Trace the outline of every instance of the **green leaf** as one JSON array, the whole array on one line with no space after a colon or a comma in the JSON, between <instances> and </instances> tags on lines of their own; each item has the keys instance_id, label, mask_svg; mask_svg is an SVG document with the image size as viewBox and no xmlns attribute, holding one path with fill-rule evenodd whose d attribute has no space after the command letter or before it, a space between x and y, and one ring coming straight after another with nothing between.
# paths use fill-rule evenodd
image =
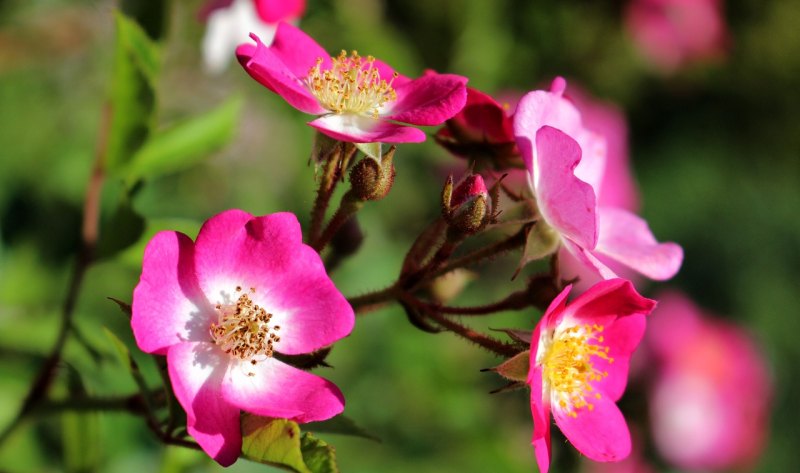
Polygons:
<instances>
[{"instance_id":1,"label":"green leaf","mask_svg":"<svg viewBox=\"0 0 800 473\"><path fill-rule=\"evenodd\" d=\"M235 97L201 116L190 118L152 136L135 154L128 165L122 173L129 186L141 179L151 178L185 169L207 157L212 152L226 144L233 136L237 126L239 113L242 103L241 98Z\"/></svg>"},{"instance_id":2,"label":"green leaf","mask_svg":"<svg viewBox=\"0 0 800 473\"><path fill-rule=\"evenodd\" d=\"M100 420L98 413L81 413L67 412L62 415L61 420L64 462L65 472L84 472L99 471L102 457L102 444Z\"/></svg>"},{"instance_id":3,"label":"green leaf","mask_svg":"<svg viewBox=\"0 0 800 473\"><path fill-rule=\"evenodd\" d=\"M366 155L376 160L380 163L382 158L382 144L379 142L375 142L371 143L355 143L355 146L360 150Z\"/></svg>"},{"instance_id":4,"label":"green leaf","mask_svg":"<svg viewBox=\"0 0 800 473\"><path fill-rule=\"evenodd\" d=\"M160 66L160 51L158 45L152 41L137 23L120 13L116 13L116 44L110 96L110 116L106 119L110 120L106 159L106 165L109 171L113 172L126 163L148 138L153 125L156 100L155 87L156 79Z\"/></svg>"},{"instance_id":5,"label":"green leaf","mask_svg":"<svg viewBox=\"0 0 800 473\"><path fill-rule=\"evenodd\" d=\"M242 452L243 456L251 460L302 473L313 473L306 465L304 461L300 443L301 437L300 429L297 423L283 419L266 418L248 414L244 414L242 418L242 429L243 439Z\"/></svg>"},{"instance_id":6,"label":"green leaf","mask_svg":"<svg viewBox=\"0 0 800 473\"><path fill-rule=\"evenodd\" d=\"M523 253L522 258L516 271L515 276L519 273L524 266L530 262L541 259L555 252L558 248L560 241L558 233L551 227L542 221L534 224L529 228Z\"/></svg>"},{"instance_id":7,"label":"green leaf","mask_svg":"<svg viewBox=\"0 0 800 473\"><path fill-rule=\"evenodd\" d=\"M325 433L345 435L359 437L375 441L380 442L379 438L373 435L357 424L351 419L343 415L340 415L326 421L304 424L304 430L321 433Z\"/></svg>"},{"instance_id":8,"label":"green leaf","mask_svg":"<svg viewBox=\"0 0 800 473\"><path fill-rule=\"evenodd\" d=\"M307 468L314 473L338 473L339 471L336 460L335 448L322 440L315 437L310 433L304 433L301 440L301 448L303 459Z\"/></svg>"},{"instance_id":9,"label":"green leaf","mask_svg":"<svg viewBox=\"0 0 800 473\"><path fill-rule=\"evenodd\" d=\"M308 433L302 433L297 423L287 420L261 417L245 413L242 418L242 427L243 441L242 452L243 456L251 460L300 473L339 473L334 447Z\"/></svg>"},{"instance_id":10,"label":"green leaf","mask_svg":"<svg viewBox=\"0 0 800 473\"><path fill-rule=\"evenodd\" d=\"M67 472L89 472L98 470L102 456L101 427L99 423L99 415L95 413L86 413L66 412L61 415L61 423L64 467ZM70 397L85 397L87 393L86 387L80 375L74 366L68 366L67 371L67 387Z\"/></svg>"},{"instance_id":11,"label":"green leaf","mask_svg":"<svg viewBox=\"0 0 800 473\"><path fill-rule=\"evenodd\" d=\"M133 19L142 26L149 36L154 39L160 39L163 35L166 29L168 4L167 0L120 0L120 9L128 16Z\"/></svg>"}]
</instances>

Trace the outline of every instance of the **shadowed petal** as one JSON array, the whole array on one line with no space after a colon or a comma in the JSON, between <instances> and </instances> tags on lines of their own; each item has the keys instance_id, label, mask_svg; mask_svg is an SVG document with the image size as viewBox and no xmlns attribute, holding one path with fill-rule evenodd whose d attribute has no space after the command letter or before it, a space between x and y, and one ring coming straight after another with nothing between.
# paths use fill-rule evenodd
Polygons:
<instances>
[{"instance_id":1,"label":"shadowed petal","mask_svg":"<svg viewBox=\"0 0 800 473\"><path fill-rule=\"evenodd\" d=\"M577 450L592 460L601 462L622 460L630 454L631 448L631 440L629 431L623 416L616 404L607 396L601 395L600 399L591 399L594 409L582 408L576 411L577 415L574 419L555 404L552 412L556 423L567 438Z\"/></svg>"},{"instance_id":2,"label":"shadowed petal","mask_svg":"<svg viewBox=\"0 0 800 473\"><path fill-rule=\"evenodd\" d=\"M440 124L457 114L465 105L467 93L466 88L467 78L455 75L430 73L406 83L396 86L397 100L389 105L387 110L380 114L389 119L411 124L432 126Z\"/></svg>"},{"instance_id":3,"label":"shadowed petal","mask_svg":"<svg viewBox=\"0 0 800 473\"><path fill-rule=\"evenodd\" d=\"M308 124L328 136L341 141L360 143L382 142L387 143L414 143L424 141L426 137L425 133L419 129L400 125L374 118L355 115L341 114L328 114L316 119Z\"/></svg>"},{"instance_id":4,"label":"shadowed petal","mask_svg":"<svg viewBox=\"0 0 800 473\"><path fill-rule=\"evenodd\" d=\"M525 163L530 172L532 168L532 162L536 148L536 135L540 128L546 125L551 126L575 138L578 132L582 129L580 115L577 109L559 94L546 91L539 90L530 92L523 97L517 106L514 116L514 133Z\"/></svg>"},{"instance_id":5,"label":"shadowed petal","mask_svg":"<svg viewBox=\"0 0 800 473\"><path fill-rule=\"evenodd\" d=\"M645 331L646 323L644 315L637 314L619 318L606 327L603 333L604 339L607 343L602 344L610 347L609 356L613 358L613 363L598 357L593 358L593 367L601 372L606 372L608 375L600 380L592 383L596 389L606 395L613 401L619 400L624 392L627 384L630 361L630 357L640 342Z\"/></svg>"},{"instance_id":6,"label":"shadowed petal","mask_svg":"<svg viewBox=\"0 0 800 473\"><path fill-rule=\"evenodd\" d=\"M273 358L269 358L254 365L246 361L231 364L222 386L222 395L227 401L248 412L264 416L292 419L300 423L326 420L342 412L344 407L344 398L340 390L328 380L290 366Z\"/></svg>"},{"instance_id":7,"label":"shadowed petal","mask_svg":"<svg viewBox=\"0 0 800 473\"><path fill-rule=\"evenodd\" d=\"M674 276L680 268L683 258L683 249L675 243L660 243L656 240L645 221L636 215L625 210L615 208L601 207L598 211L599 237L596 252L626 265L648 277L655 280L665 280Z\"/></svg>"},{"instance_id":8,"label":"shadowed petal","mask_svg":"<svg viewBox=\"0 0 800 473\"><path fill-rule=\"evenodd\" d=\"M169 375L175 395L187 414L187 430L207 454L223 466L228 466L235 462L241 453L242 439L240 428L240 410L223 399L221 394L223 378L227 368L227 356L211 343L198 342L176 344L168 350L167 357Z\"/></svg>"},{"instance_id":9,"label":"shadowed petal","mask_svg":"<svg viewBox=\"0 0 800 473\"><path fill-rule=\"evenodd\" d=\"M206 329L215 315L200 289L194 271L194 245L190 238L180 233L164 231L155 235L147 245L143 260L143 267L140 280L134 291L131 323L138 346L144 351L150 353L165 354L170 346L190 340L198 340L208 332L197 332L193 328L205 325Z\"/></svg>"},{"instance_id":10,"label":"shadowed petal","mask_svg":"<svg viewBox=\"0 0 800 473\"><path fill-rule=\"evenodd\" d=\"M564 236L572 240L585 249L593 249L597 242L597 218L595 212L595 196L591 186L575 177L574 170L581 158L581 150L576 141L564 133L549 126L544 126L536 134L537 154L532 173L537 202L540 210L547 223L554 227Z\"/></svg>"},{"instance_id":11,"label":"shadowed petal","mask_svg":"<svg viewBox=\"0 0 800 473\"><path fill-rule=\"evenodd\" d=\"M535 366L531 371L530 379L531 395L531 409L534 425L532 443L534 447L537 464L541 473L547 473L549 467L551 456L551 436L550 431L551 425L549 399L543 398L542 381L542 366Z\"/></svg>"}]
</instances>

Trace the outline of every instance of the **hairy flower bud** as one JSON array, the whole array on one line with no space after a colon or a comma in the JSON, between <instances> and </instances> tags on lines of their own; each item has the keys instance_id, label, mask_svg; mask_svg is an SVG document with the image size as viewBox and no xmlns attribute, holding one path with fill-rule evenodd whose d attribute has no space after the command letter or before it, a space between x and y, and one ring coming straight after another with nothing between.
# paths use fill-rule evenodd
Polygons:
<instances>
[{"instance_id":1,"label":"hairy flower bud","mask_svg":"<svg viewBox=\"0 0 800 473\"><path fill-rule=\"evenodd\" d=\"M385 197L391 189L395 175L395 170L393 164L393 157L396 147L391 147L379 160L369 156L366 157L354 165L350 173L350 181L351 187L357 198L364 201L371 200L379 200Z\"/></svg>"},{"instance_id":2,"label":"hairy flower bud","mask_svg":"<svg viewBox=\"0 0 800 473\"><path fill-rule=\"evenodd\" d=\"M443 216L451 227L465 234L473 234L482 229L488 222L492 213L489 207L489 193L481 176L477 174L471 174L462 180L458 185L454 187L452 176L448 177L442 195Z\"/></svg>"}]
</instances>

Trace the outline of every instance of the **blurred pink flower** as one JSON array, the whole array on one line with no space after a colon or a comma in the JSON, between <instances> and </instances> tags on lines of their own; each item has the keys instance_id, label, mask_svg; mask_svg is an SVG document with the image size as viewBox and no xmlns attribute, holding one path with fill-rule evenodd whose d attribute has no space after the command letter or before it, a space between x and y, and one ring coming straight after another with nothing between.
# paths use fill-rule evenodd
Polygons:
<instances>
[{"instance_id":1,"label":"blurred pink flower","mask_svg":"<svg viewBox=\"0 0 800 473\"><path fill-rule=\"evenodd\" d=\"M539 212L543 219L541 233L555 233L565 250L598 278L607 279L617 277L617 273L609 266L609 262L626 266L652 279L662 280L671 278L680 268L683 256L682 248L674 243L658 243L644 220L626 209L603 204L602 191L607 161L606 143L603 137L584 126L580 113L572 102L563 97L567 82L557 77L549 91L533 91L523 97L517 107L514 117L514 127L517 143L528 171L529 184L535 197Z\"/></svg>"},{"instance_id":2,"label":"blurred pink flower","mask_svg":"<svg viewBox=\"0 0 800 473\"><path fill-rule=\"evenodd\" d=\"M571 288L567 287L553 301L532 333L530 367L527 384L531 387L531 408L534 420L533 443L539 468L542 473L548 472L551 454L550 441L550 412L565 436L582 454L595 461L619 461L628 456L631 450L631 438L625 419L615 403L622 395L626 386L630 358L645 332L645 317L655 307L655 301L640 296L628 280L614 279L598 283L567 305L566 300Z\"/></svg>"},{"instance_id":3,"label":"blurred pink flower","mask_svg":"<svg viewBox=\"0 0 800 473\"><path fill-rule=\"evenodd\" d=\"M683 295L672 292L663 295L653 318L647 341L660 366L651 401L651 425L656 446L664 458L679 468L702 471L740 469L750 467L762 452L768 431L769 410L772 394L771 380L767 364L758 348L744 330L730 323L707 315Z\"/></svg>"},{"instance_id":4,"label":"blurred pink flower","mask_svg":"<svg viewBox=\"0 0 800 473\"><path fill-rule=\"evenodd\" d=\"M212 73L221 73L230 62L238 45L247 40L249 34L254 33L267 43L271 42L276 30L277 24L281 21L296 22L305 12L305 0L209 0L200 11L200 19L206 23L206 30L202 44L203 59L206 69Z\"/></svg>"},{"instance_id":5,"label":"blurred pink flower","mask_svg":"<svg viewBox=\"0 0 800 473\"><path fill-rule=\"evenodd\" d=\"M724 56L729 40L729 36L722 11L722 0L632 0L628 5L626 15L627 27L637 45L645 56L664 71L671 72L691 62L711 60Z\"/></svg>"},{"instance_id":6,"label":"blurred pink flower","mask_svg":"<svg viewBox=\"0 0 800 473\"><path fill-rule=\"evenodd\" d=\"M240 63L251 76L270 90L278 94L294 107L306 113L320 116L308 124L334 139L350 142L385 142L396 143L425 141L426 134L417 128L400 125L396 122L427 126L439 125L459 112L466 102L466 77L431 72L413 80L396 72L388 65L370 56L361 57L354 50L349 57L344 50L338 57L329 57L323 48L302 31L286 23L280 23L272 46L267 46L256 36L252 36L256 43L243 44L236 50Z\"/></svg>"},{"instance_id":7,"label":"blurred pink flower","mask_svg":"<svg viewBox=\"0 0 800 473\"><path fill-rule=\"evenodd\" d=\"M134 291L132 310L132 327L138 346L145 352L167 356L168 372L175 395L187 413L187 429L204 451L222 465L231 465L241 452L240 411L303 422L324 420L340 413L345 405L342 393L333 383L279 361L272 355L277 352L289 355L309 353L329 345L350 333L354 323L354 312L328 277L318 254L302 242L299 223L293 214L283 212L256 218L240 210L229 210L211 218L202 227L195 242L178 232L161 232L154 236L145 250L141 279Z\"/></svg>"}]
</instances>

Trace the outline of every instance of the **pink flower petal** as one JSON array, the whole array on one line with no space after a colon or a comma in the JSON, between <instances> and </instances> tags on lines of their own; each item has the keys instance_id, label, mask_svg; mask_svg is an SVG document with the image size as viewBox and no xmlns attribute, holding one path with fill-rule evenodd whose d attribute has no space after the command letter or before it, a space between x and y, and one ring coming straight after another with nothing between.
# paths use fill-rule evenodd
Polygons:
<instances>
[{"instance_id":1,"label":"pink flower petal","mask_svg":"<svg viewBox=\"0 0 800 473\"><path fill-rule=\"evenodd\" d=\"M223 378L227 368L228 357L212 343L198 342L190 342L173 345L167 352L168 373L176 396L187 415L187 430L207 454L223 466L228 466L235 462L241 453L242 439L240 428L240 409L226 402L221 395Z\"/></svg>"},{"instance_id":2,"label":"pink flower petal","mask_svg":"<svg viewBox=\"0 0 800 473\"><path fill-rule=\"evenodd\" d=\"M277 23L283 20L289 20L301 17L304 12L306 7L305 0L255 0L256 10L263 21L269 23Z\"/></svg>"},{"instance_id":3,"label":"pink flower petal","mask_svg":"<svg viewBox=\"0 0 800 473\"><path fill-rule=\"evenodd\" d=\"M550 431L551 425L549 400L543 398L542 381L542 366L534 366L530 372L531 404L531 409L534 425L532 442L538 467L541 473L548 473L551 456L551 436Z\"/></svg>"},{"instance_id":4,"label":"pink flower petal","mask_svg":"<svg viewBox=\"0 0 800 473\"><path fill-rule=\"evenodd\" d=\"M466 102L466 86L467 78L450 74L439 74L431 73L395 87L397 101L387 104L387 109L380 114L389 119L401 122L425 126L438 125L452 117L462 109Z\"/></svg>"},{"instance_id":5,"label":"pink flower petal","mask_svg":"<svg viewBox=\"0 0 800 473\"><path fill-rule=\"evenodd\" d=\"M286 22L282 22L278 25L275 37L269 48L277 59L284 65L292 75L298 78L304 78L308 75L309 69L315 65L318 59L322 59L322 68L329 68L331 64L331 58L329 53L312 38L300 29Z\"/></svg>"},{"instance_id":6,"label":"pink flower petal","mask_svg":"<svg viewBox=\"0 0 800 473\"><path fill-rule=\"evenodd\" d=\"M530 92L521 99L514 114L514 133L527 168L532 169L532 162L536 147L536 134L542 126L548 125L558 129L574 138L582 129L580 115L576 108L559 94L540 90Z\"/></svg>"},{"instance_id":7,"label":"pink flower petal","mask_svg":"<svg viewBox=\"0 0 800 473\"><path fill-rule=\"evenodd\" d=\"M642 339L646 324L644 317L652 311L655 306L655 301L642 297L628 280L612 279L597 283L571 303L565 311L564 318L571 320L570 324L578 323L591 325L596 324L603 326L603 346L610 347L609 356L615 360L611 363L598 357L592 359L593 368L609 374L601 380L593 383L594 387L614 402L620 398L626 387L630 357Z\"/></svg>"},{"instance_id":8,"label":"pink flower petal","mask_svg":"<svg viewBox=\"0 0 800 473\"><path fill-rule=\"evenodd\" d=\"M236 51L236 55L240 63L249 75L257 81L286 100L290 105L303 112L316 115L328 112L318 102L308 89L303 80L314 63L315 59L308 63L303 72L299 75L291 69L298 69L302 67L298 65L302 60L285 54L282 56L277 53L281 50L276 48L277 36L271 47L266 47L256 35L250 35L257 42L255 47L251 44L244 44L239 46ZM278 29L278 35L283 27L295 28L282 22ZM295 61L291 66L285 63L283 59Z\"/></svg>"},{"instance_id":9,"label":"pink flower petal","mask_svg":"<svg viewBox=\"0 0 800 473\"><path fill-rule=\"evenodd\" d=\"M325 420L341 413L344 408L344 398L340 390L330 381L290 366L273 358L269 358L254 365L246 361L231 364L222 386L222 395L226 401L245 411L264 416L290 419L301 423Z\"/></svg>"},{"instance_id":10,"label":"pink flower petal","mask_svg":"<svg viewBox=\"0 0 800 473\"><path fill-rule=\"evenodd\" d=\"M194 243L186 236L176 232L160 232L151 239L145 250L141 278L134 291L131 323L138 346L145 352L165 355L170 346L189 340L195 341L207 338L208 331L196 328L209 325L215 312L200 290L194 271Z\"/></svg>"},{"instance_id":11,"label":"pink flower petal","mask_svg":"<svg viewBox=\"0 0 800 473\"><path fill-rule=\"evenodd\" d=\"M554 402L553 413L556 423L567 438L582 454L595 461L618 461L627 457L631 451L631 437L624 418L616 404L608 396L601 396L600 399L592 399L593 409L583 408L576 411L578 417L572 418L567 412L562 410Z\"/></svg>"},{"instance_id":12,"label":"pink flower petal","mask_svg":"<svg viewBox=\"0 0 800 473\"><path fill-rule=\"evenodd\" d=\"M577 143L566 134L550 126L542 126L536 134L537 157L531 170L538 205L544 219L560 233L586 249L593 249L597 242L597 218L595 214L595 197L591 186L575 177L574 170L581 158L581 150Z\"/></svg>"},{"instance_id":13,"label":"pink flower petal","mask_svg":"<svg viewBox=\"0 0 800 473\"><path fill-rule=\"evenodd\" d=\"M308 124L328 136L341 141L360 143L384 142L389 143L415 143L425 141L426 136L424 132L416 128L408 127L369 117L347 114L329 114L318 118Z\"/></svg>"},{"instance_id":14,"label":"pink flower petal","mask_svg":"<svg viewBox=\"0 0 800 473\"><path fill-rule=\"evenodd\" d=\"M598 209L598 221L600 229L600 234L596 252L628 266L648 277L657 280L666 280L675 275L680 268L683 258L683 252L681 247L674 243L658 243L644 220L628 211L614 208L603 207Z\"/></svg>"},{"instance_id":15,"label":"pink flower petal","mask_svg":"<svg viewBox=\"0 0 800 473\"><path fill-rule=\"evenodd\" d=\"M633 315L645 315L651 312L657 303L653 300L642 297L636 290L631 282L623 279L612 279L597 283L571 303L567 308L565 317L576 319L581 323L597 324L606 326L610 326L616 319ZM626 351L633 350L640 340L641 334L635 340L614 342L620 344L619 348ZM616 333L621 336L625 334Z\"/></svg>"},{"instance_id":16,"label":"pink flower petal","mask_svg":"<svg viewBox=\"0 0 800 473\"><path fill-rule=\"evenodd\" d=\"M562 276L569 277L578 276L586 279L581 279L581 286L588 287L592 284L605 279L617 278L618 276L614 271L601 261L590 251L584 249L567 239L562 239L562 247L568 252L568 255L574 257L573 263L584 271L574 274L566 274Z\"/></svg>"},{"instance_id":17,"label":"pink flower petal","mask_svg":"<svg viewBox=\"0 0 800 473\"><path fill-rule=\"evenodd\" d=\"M646 323L644 315L637 314L618 318L617 320L605 327L603 334L606 346L611 347L608 355L613 358L613 363L598 357L594 357L592 362L594 368L601 372L606 372L607 376L593 383L594 387L604 395L608 396L612 401L618 401L626 389L631 355L641 341L645 331Z\"/></svg>"},{"instance_id":18,"label":"pink flower petal","mask_svg":"<svg viewBox=\"0 0 800 473\"><path fill-rule=\"evenodd\" d=\"M280 341L276 345L276 351L287 354L308 353L331 344L350 333L354 324L354 315L351 307L329 279L319 255L303 242L299 223L292 213L277 213L258 218L239 210L229 210L209 219L199 232L196 245L196 268L200 285L213 304L222 303L235 298L235 288L240 287L245 291L256 289L250 295L251 299L273 315L272 323L280 326Z\"/></svg>"}]
</instances>

